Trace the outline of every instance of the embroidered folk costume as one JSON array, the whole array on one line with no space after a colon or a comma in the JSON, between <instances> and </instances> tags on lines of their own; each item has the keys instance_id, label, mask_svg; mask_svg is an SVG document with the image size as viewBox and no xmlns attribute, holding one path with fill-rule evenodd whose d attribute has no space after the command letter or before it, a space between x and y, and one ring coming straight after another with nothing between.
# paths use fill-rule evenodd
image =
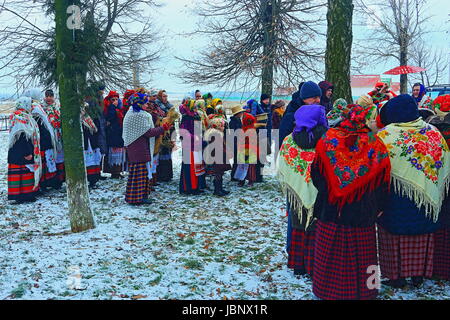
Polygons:
<instances>
[{"instance_id":1,"label":"embroidered folk costume","mask_svg":"<svg viewBox=\"0 0 450 320\"><path fill-rule=\"evenodd\" d=\"M225 172L231 170L231 167L228 161L226 146L226 141L224 136L225 122L222 118L214 118L209 121L209 128L204 135L204 140L207 144L204 152L205 156L204 160L207 167L209 167L211 173L214 177L214 194L221 197L231 193L223 189L223 176Z\"/></svg>"},{"instance_id":2,"label":"embroidered folk costume","mask_svg":"<svg viewBox=\"0 0 450 320\"><path fill-rule=\"evenodd\" d=\"M124 119L123 126L123 138L127 153L129 165L129 173L125 199L127 203L135 205L150 203L152 201L148 199L151 189L150 180L152 177L152 158L155 146L155 138L163 134L165 130L169 130L170 126L164 126L155 128L151 114L145 111L148 107L149 98L147 94L137 93L130 97L129 102L131 106Z\"/></svg>"},{"instance_id":3,"label":"embroidered folk costume","mask_svg":"<svg viewBox=\"0 0 450 320\"><path fill-rule=\"evenodd\" d=\"M65 180L64 158L64 154L62 136L62 129L60 107L59 103L55 101L51 104L47 103L47 99L44 99L41 105L48 117L48 121L50 122L52 129L55 141L55 161L57 170L56 173L56 183L55 187L59 188ZM46 98L49 97L54 97L54 94L52 90L47 90L45 93Z\"/></svg>"},{"instance_id":4,"label":"embroidered folk costume","mask_svg":"<svg viewBox=\"0 0 450 320\"><path fill-rule=\"evenodd\" d=\"M32 116L38 124L40 133L40 148L42 164L42 173L40 183L41 191L45 191L46 188L53 187L57 188L61 185L57 180L56 154L56 140L53 128L46 113L38 101L34 101L32 104Z\"/></svg>"},{"instance_id":5,"label":"embroidered folk costume","mask_svg":"<svg viewBox=\"0 0 450 320\"><path fill-rule=\"evenodd\" d=\"M239 182L239 186L245 186L245 180L247 180L250 187L257 179L256 167L258 162L258 141L256 129L255 130L256 119L253 115L244 111L242 119L242 130L245 136L237 139L237 167L234 176Z\"/></svg>"},{"instance_id":6,"label":"embroidered folk costume","mask_svg":"<svg viewBox=\"0 0 450 320\"><path fill-rule=\"evenodd\" d=\"M32 108L32 101L30 97L21 97L16 102L15 110L10 116L8 151L8 200L16 200L17 202L34 201L39 189L39 183L42 172L42 163L40 149L40 138L39 127L31 114Z\"/></svg>"},{"instance_id":7,"label":"embroidered folk costume","mask_svg":"<svg viewBox=\"0 0 450 320\"><path fill-rule=\"evenodd\" d=\"M175 128L172 128L170 132L165 133L162 139L161 145L159 153L159 163L157 169L157 173L158 181L163 182L170 182L173 178L173 170L172 155L172 151L175 145L175 141L171 139L172 135L175 131ZM171 112L176 112L174 107L168 100L167 94L165 90L158 91L158 98L156 102L160 109L167 114Z\"/></svg>"},{"instance_id":8,"label":"embroidered folk costume","mask_svg":"<svg viewBox=\"0 0 450 320\"><path fill-rule=\"evenodd\" d=\"M186 97L183 104L179 108L182 117L180 125L180 134L182 141L182 160L179 190L180 194L191 194L195 195L201 193L201 189L202 185L201 178L205 174L205 170L201 156L202 150L202 141L200 140L200 136L202 129L202 119L196 106L197 106L196 101Z\"/></svg>"},{"instance_id":9,"label":"embroidered folk costume","mask_svg":"<svg viewBox=\"0 0 450 320\"><path fill-rule=\"evenodd\" d=\"M87 179L91 188L95 188L96 184L100 179L101 175L101 168L102 156L100 148L99 139L99 121L94 121L88 113L88 109L93 108L92 101L85 103L82 109L81 114L82 130L83 134L84 146L84 157L87 175Z\"/></svg>"},{"instance_id":10,"label":"embroidered folk costume","mask_svg":"<svg viewBox=\"0 0 450 320\"><path fill-rule=\"evenodd\" d=\"M296 125L292 134L286 137L281 147L277 160L277 177L287 198L288 222L287 238L288 268L294 269L294 273L298 275L307 273L311 275L314 252L314 237L313 212L317 194L317 190L311 180L311 165L315 157L315 147L318 141L328 128L324 108L317 105L307 105L297 110L295 114Z\"/></svg>"},{"instance_id":11,"label":"embroidered folk costume","mask_svg":"<svg viewBox=\"0 0 450 320\"><path fill-rule=\"evenodd\" d=\"M406 278L412 277L413 284L419 284L423 281L423 277L431 277L433 269L434 235L439 226L438 221L442 206L447 195L450 182L450 154L449 149L441 133L434 127L426 123L420 118L416 101L410 95L402 95L393 99L381 109L381 121L387 126L377 134L388 148L392 167L391 178L392 183L390 195L384 213L378 221L379 226L380 262L382 275L391 280L387 283L395 287L406 285Z\"/></svg>"},{"instance_id":12,"label":"embroidered folk costume","mask_svg":"<svg viewBox=\"0 0 450 320\"><path fill-rule=\"evenodd\" d=\"M316 145L316 157L311 170L312 181L318 192L314 215L317 219L313 272L313 293L321 299L336 300L374 299L378 292L376 288L367 285L370 275L367 271L369 267L377 265L377 254L375 226L376 218L383 210L383 196L388 190L390 174L390 164L388 151L382 142L366 125L368 109L358 105L348 105L349 112L344 114L344 120L335 128L329 130Z\"/></svg>"},{"instance_id":13,"label":"embroidered folk costume","mask_svg":"<svg viewBox=\"0 0 450 320\"><path fill-rule=\"evenodd\" d=\"M108 149L107 157L105 157L104 172L106 173L110 173L112 178L116 179L121 177L121 172L125 170L125 165L126 157L123 139L122 140L123 128L123 123L124 115L122 110L123 106L122 102L118 93L114 91L110 91L108 95L104 100L104 109L103 113L106 121L106 141Z\"/></svg>"}]
</instances>

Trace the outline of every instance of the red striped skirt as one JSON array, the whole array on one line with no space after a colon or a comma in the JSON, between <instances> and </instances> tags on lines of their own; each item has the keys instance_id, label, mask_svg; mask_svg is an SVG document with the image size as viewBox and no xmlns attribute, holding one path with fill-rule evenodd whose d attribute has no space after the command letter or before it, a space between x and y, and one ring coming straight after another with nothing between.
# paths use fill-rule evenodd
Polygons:
<instances>
[{"instance_id":1,"label":"red striped skirt","mask_svg":"<svg viewBox=\"0 0 450 320\"><path fill-rule=\"evenodd\" d=\"M389 233L380 226L378 226L379 253L381 272L382 276L392 280L396 280L400 278L419 277L432 277L433 271L434 239L434 234L418 235L414 236L398 235L394 235Z\"/></svg>"},{"instance_id":2,"label":"red striped skirt","mask_svg":"<svg viewBox=\"0 0 450 320\"><path fill-rule=\"evenodd\" d=\"M86 170L88 176L95 175L100 175L101 171L101 167L99 166L89 166L91 167L87 167Z\"/></svg>"},{"instance_id":3,"label":"red striped skirt","mask_svg":"<svg viewBox=\"0 0 450 320\"><path fill-rule=\"evenodd\" d=\"M288 254L288 268L293 269L303 269L310 275L312 275L314 258L315 236L315 224L310 226L307 231L303 231L296 229L292 229L291 243L290 250Z\"/></svg>"},{"instance_id":4,"label":"red striped skirt","mask_svg":"<svg viewBox=\"0 0 450 320\"><path fill-rule=\"evenodd\" d=\"M34 184L34 173L29 170L25 165L8 164L8 200L22 200L22 195L32 196L36 193L39 188L35 189Z\"/></svg>"},{"instance_id":5,"label":"red striped skirt","mask_svg":"<svg viewBox=\"0 0 450 320\"><path fill-rule=\"evenodd\" d=\"M148 195L150 194L150 181L148 177L148 172L147 168L146 163L129 163L129 173L126 191L126 195L125 199L127 203L131 204L135 204L142 203L143 200L148 199Z\"/></svg>"},{"instance_id":6,"label":"red striped skirt","mask_svg":"<svg viewBox=\"0 0 450 320\"><path fill-rule=\"evenodd\" d=\"M316 229L316 243L314 257L313 290L314 294L321 299L332 300L365 300L377 298L378 289L369 289L368 284L369 278L374 274L368 272L370 266L378 266L377 259L376 234L375 226L364 228L357 228L318 221Z\"/></svg>"},{"instance_id":7,"label":"red striped skirt","mask_svg":"<svg viewBox=\"0 0 450 320\"><path fill-rule=\"evenodd\" d=\"M435 238L435 245L433 265L433 276L449 281L450 281L450 228L445 228L438 231L434 234Z\"/></svg>"}]
</instances>

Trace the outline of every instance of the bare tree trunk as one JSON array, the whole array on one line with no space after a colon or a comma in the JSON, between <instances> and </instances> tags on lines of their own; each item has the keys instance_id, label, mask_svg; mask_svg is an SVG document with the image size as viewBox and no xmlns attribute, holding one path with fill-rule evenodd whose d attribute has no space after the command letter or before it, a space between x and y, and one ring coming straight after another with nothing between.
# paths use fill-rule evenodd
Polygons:
<instances>
[{"instance_id":1,"label":"bare tree trunk","mask_svg":"<svg viewBox=\"0 0 450 320\"><path fill-rule=\"evenodd\" d=\"M67 194L70 220L72 232L80 232L94 228L94 221L91 209L87 181L84 158L82 133L80 119L80 108L82 103L82 99L78 89L78 85L77 80L83 80L84 75L78 76L76 66L80 59L80 54L77 49L76 31L75 33L67 27L68 14L66 12L68 6L74 4L79 6L79 1L59 0L55 1L56 43L57 67L58 81L61 104L61 109L63 140L65 155L65 163L67 187Z\"/></svg>"},{"instance_id":2,"label":"bare tree trunk","mask_svg":"<svg viewBox=\"0 0 450 320\"><path fill-rule=\"evenodd\" d=\"M407 74L404 74L400 75L400 90L401 94L406 94L408 91L408 79ZM403 45L400 48L400 65L402 66L406 66L408 61L407 56L407 46Z\"/></svg>"},{"instance_id":3,"label":"bare tree trunk","mask_svg":"<svg viewBox=\"0 0 450 320\"><path fill-rule=\"evenodd\" d=\"M274 46L275 42L275 30L276 4L276 0L264 0L263 10L264 20L264 40L262 73L262 89L261 87L262 94L266 94L270 96L272 101L273 88L274 68L274 54L275 50Z\"/></svg>"},{"instance_id":4,"label":"bare tree trunk","mask_svg":"<svg viewBox=\"0 0 450 320\"><path fill-rule=\"evenodd\" d=\"M327 45L325 58L326 68L326 80L334 84L334 96L338 98L343 98L350 103L353 101L351 89L350 71L351 59L351 51L353 38L352 34L353 0L328 0L328 7L327 20L328 24L327 33Z\"/></svg>"}]
</instances>

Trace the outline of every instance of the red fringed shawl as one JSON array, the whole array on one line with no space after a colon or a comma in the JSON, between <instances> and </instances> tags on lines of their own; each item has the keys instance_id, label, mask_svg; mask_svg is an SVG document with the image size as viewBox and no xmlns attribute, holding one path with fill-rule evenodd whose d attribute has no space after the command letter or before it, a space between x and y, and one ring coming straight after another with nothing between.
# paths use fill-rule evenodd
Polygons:
<instances>
[{"instance_id":1,"label":"red fringed shawl","mask_svg":"<svg viewBox=\"0 0 450 320\"><path fill-rule=\"evenodd\" d=\"M330 129L326 134L318 143L316 147L316 159L320 172L327 180L329 196L329 203L337 205L340 211L344 205L359 201L366 192L372 192L383 183L389 184L390 180L391 167L388 150L381 140L375 135L365 125L365 117L367 110L360 106L352 106L348 119L344 120L339 127Z\"/></svg>"}]
</instances>

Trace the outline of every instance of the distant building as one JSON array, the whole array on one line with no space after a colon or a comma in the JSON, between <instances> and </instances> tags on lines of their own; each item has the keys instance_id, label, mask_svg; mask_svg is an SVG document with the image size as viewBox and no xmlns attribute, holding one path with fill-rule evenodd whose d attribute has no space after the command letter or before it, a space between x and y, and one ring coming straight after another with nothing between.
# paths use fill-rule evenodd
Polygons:
<instances>
[{"instance_id":1,"label":"distant building","mask_svg":"<svg viewBox=\"0 0 450 320\"><path fill-rule=\"evenodd\" d=\"M277 87L279 88L275 88L275 96L281 97L285 97L292 96L293 93L297 91L297 88L293 87Z\"/></svg>"},{"instance_id":2,"label":"distant building","mask_svg":"<svg viewBox=\"0 0 450 320\"><path fill-rule=\"evenodd\" d=\"M383 78L379 75L351 75L351 79L352 97L358 97L362 95L366 94L373 90L377 82L385 82L389 84L392 91L399 95L400 89L400 83L396 82L392 82L392 79L388 78Z\"/></svg>"}]
</instances>

